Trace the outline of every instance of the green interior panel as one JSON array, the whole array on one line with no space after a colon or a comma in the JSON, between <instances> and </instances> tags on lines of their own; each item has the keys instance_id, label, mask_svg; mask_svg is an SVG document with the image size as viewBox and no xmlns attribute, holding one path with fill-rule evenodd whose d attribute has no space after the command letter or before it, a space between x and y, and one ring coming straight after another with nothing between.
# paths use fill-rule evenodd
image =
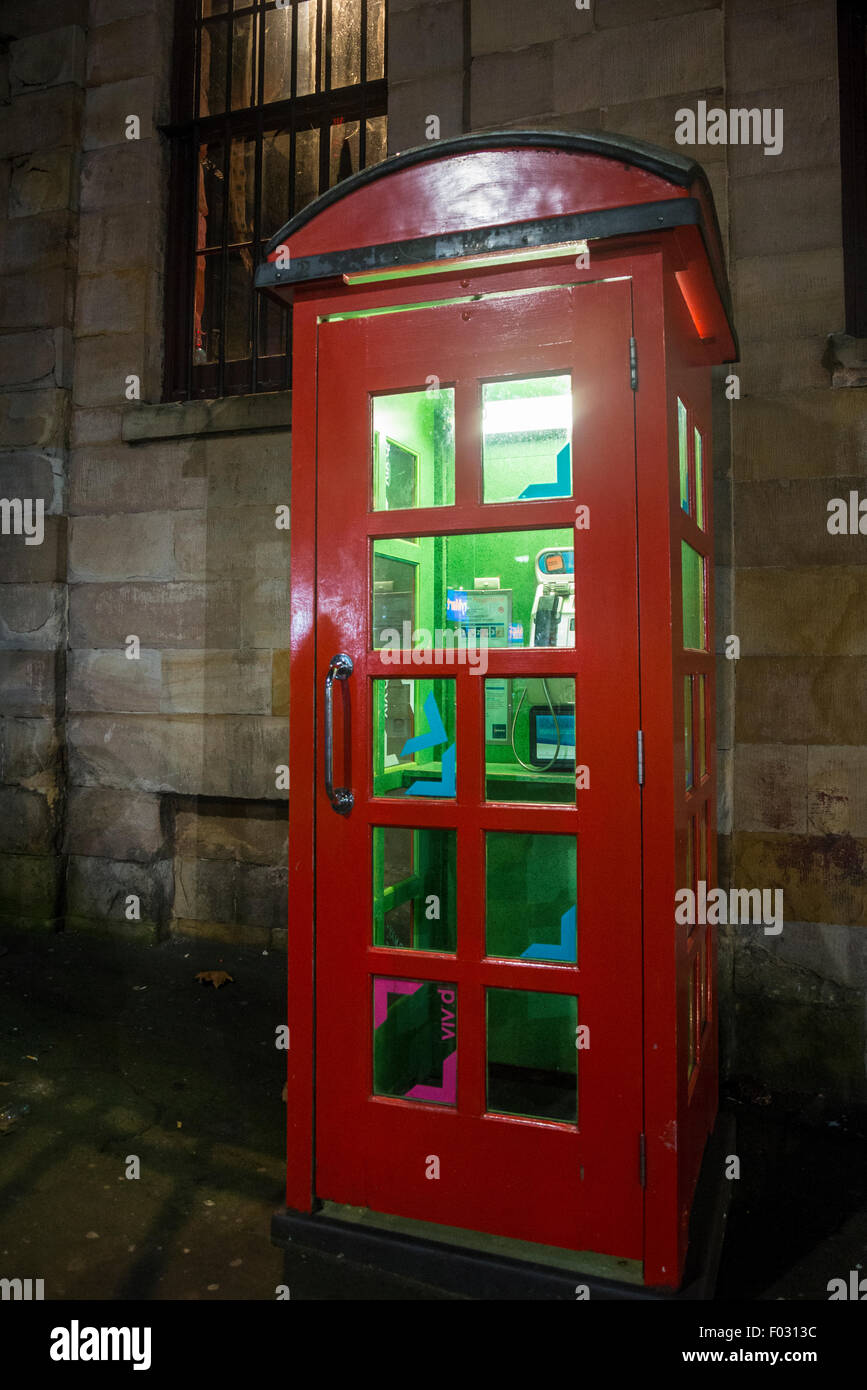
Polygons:
<instances>
[{"instance_id":1,"label":"green interior panel","mask_svg":"<svg viewBox=\"0 0 867 1390\"><path fill-rule=\"evenodd\" d=\"M486 952L491 956L518 958L534 953L531 958L576 962L574 912L576 902L576 836L506 832L487 832L486 837ZM564 949L564 933L569 939Z\"/></svg>"},{"instance_id":2,"label":"green interior panel","mask_svg":"<svg viewBox=\"0 0 867 1390\"><path fill-rule=\"evenodd\" d=\"M704 559L697 551L686 542L682 542L682 593L683 615L683 644L685 648L704 650L706 645L705 604L706 606Z\"/></svg>"},{"instance_id":3,"label":"green interior panel","mask_svg":"<svg viewBox=\"0 0 867 1390\"><path fill-rule=\"evenodd\" d=\"M487 990L487 1106L490 1111L577 1123L577 999L571 996L531 991L493 988Z\"/></svg>"},{"instance_id":4,"label":"green interior panel","mask_svg":"<svg viewBox=\"0 0 867 1390\"><path fill-rule=\"evenodd\" d=\"M373 869L373 917L374 945L413 950L455 952L457 942L456 834L454 830L431 828L374 827L372 841Z\"/></svg>"}]
</instances>

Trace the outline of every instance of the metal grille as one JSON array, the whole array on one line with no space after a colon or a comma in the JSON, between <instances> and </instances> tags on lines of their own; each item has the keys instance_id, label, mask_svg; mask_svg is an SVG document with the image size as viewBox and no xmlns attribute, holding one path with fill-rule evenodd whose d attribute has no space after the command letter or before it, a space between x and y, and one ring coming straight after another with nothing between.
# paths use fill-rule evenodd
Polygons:
<instances>
[{"instance_id":1,"label":"metal grille","mask_svg":"<svg viewBox=\"0 0 867 1390\"><path fill-rule=\"evenodd\" d=\"M192 0L179 0L176 34L175 122L167 131L173 140L172 240L167 312L166 397L172 400L279 389L288 385L289 368L286 315L253 291L254 273L268 239L295 213L346 176L386 157L386 101L385 0Z\"/></svg>"}]
</instances>

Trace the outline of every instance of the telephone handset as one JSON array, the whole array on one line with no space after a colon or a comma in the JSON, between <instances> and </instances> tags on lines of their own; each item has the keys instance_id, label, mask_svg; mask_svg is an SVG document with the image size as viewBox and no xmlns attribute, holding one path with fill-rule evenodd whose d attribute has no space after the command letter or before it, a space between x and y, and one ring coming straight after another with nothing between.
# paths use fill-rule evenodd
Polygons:
<instances>
[{"instance_id":1,"label":"telephone handset","mask_svg":"<svg viewBox=\"0 0 867 1390\"><path fill-rule=\"evenodd\" d=\"M559 645L558 641L560 616L563 599L559 593L543 593L538 596L532 632L532 645L536 647L551 647Z\"/></svg>"}]
</instances>

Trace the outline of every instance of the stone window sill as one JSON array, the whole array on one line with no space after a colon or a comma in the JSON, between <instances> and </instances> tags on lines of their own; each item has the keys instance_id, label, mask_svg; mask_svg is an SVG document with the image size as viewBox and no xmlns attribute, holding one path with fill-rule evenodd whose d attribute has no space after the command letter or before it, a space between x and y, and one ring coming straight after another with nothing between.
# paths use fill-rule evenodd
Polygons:
<instances>
[{"instance_id":1,"label":"stone window sill","mask_svg":"<svg viewBox=\"0 0 867 1390\"><path fill-rule=\"evenodd\" d=\"M823 364L831 374L831 384L834 389L867 387L867 339L854 337L840 333L829 335Z\"/></svg>"},{"instance_id":2,"label":"stone window sill","mask_svg":"<svg viewBox=\"0 0 867 1390\"><path fill-rule=\"evenodd\" d=\"M158 404L134 403L125 410L122 423L122 439L130 443L216 434L257 432L269 430L288 430L291 426L291 391L276 392Z\"/></svg>"}]
</instances>

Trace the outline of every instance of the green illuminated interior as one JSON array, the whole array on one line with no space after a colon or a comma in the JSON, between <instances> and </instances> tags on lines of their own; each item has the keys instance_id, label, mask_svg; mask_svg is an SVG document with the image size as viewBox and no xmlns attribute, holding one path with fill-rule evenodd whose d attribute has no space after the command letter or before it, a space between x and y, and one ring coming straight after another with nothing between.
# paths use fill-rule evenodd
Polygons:
<instances>
[{"instance_id":1,"label":"green illuminated interior","mask_svg":"<svg viewBox=\"0 0 867 1390\"><path fill-rule=\"evenodd\" d=\"M372 397L370 496L373 511L397 513L394 536L371 542L371 645L398 658L452 649L455 665L470 665L481 641L490 648L575 648L573 530L569 527L454 534L413 535L412 511L455 503L455 391L436 382L432 388ZM424 827L423 806L454 802L465 750L456 742L456 709L459 687L447 665L420 662L413 674L372 680L373 795L411 808L406 826L374 826L371 842L372 945L394 951L456 953L468 927L461 919L457 830ZM484 797L492 803L576 804L576 683L573 676L494 677L481 668L482 724L478 731L485 771ZM485 951L499 958L574 965L577 958L577 836L488 831L484 839ZM496 1113L577 1123L577 999L532 989L490 989L485 1004L487 1106ZM572 381L563 374L480 384L478 401L485 504L572 496ZM387 977L379 976L380 1012L374 1007L374 1091L379 1095L436 1101L450 1042L441 1035L442 985L395 977L385 1017L380 1004ZM540 584L536 560L546 551L564 555L562 568L543 569L551 610L533 612ZM472 633L470 648L461 650L460 633Z\"/></svg>"}]
</instances>

